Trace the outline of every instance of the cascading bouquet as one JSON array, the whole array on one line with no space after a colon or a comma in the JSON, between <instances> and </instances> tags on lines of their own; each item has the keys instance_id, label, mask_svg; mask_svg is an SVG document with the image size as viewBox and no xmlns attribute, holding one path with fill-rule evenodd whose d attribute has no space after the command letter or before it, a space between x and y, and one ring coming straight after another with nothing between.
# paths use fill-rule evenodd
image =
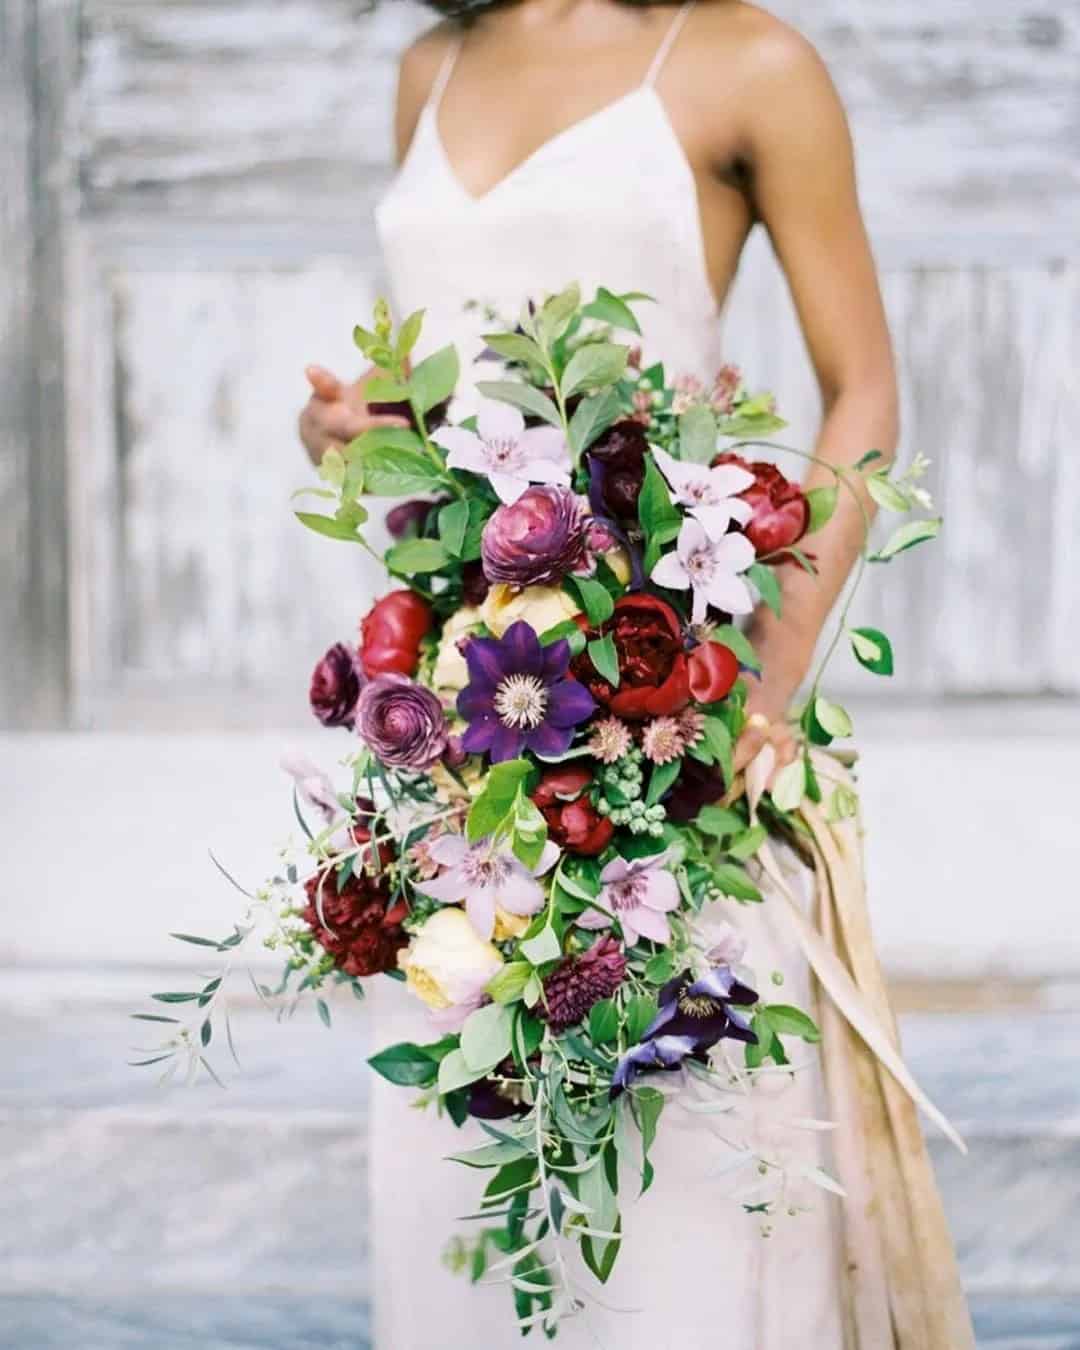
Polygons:
<instances>
[{"instance_id":1,"label":"cascading bouquet","mask_svg":"<svg viewBox=\"0 0 1080 1350\"><path fill-rule=\"evenodd\" d=\"M553 1330L582 1301L564 1246L577 1243L591 1272L605 1281L621 1247L619 1173L652 1183L650 1152L668 1096L691 1089L723 1101L769 1067L789 1064L784 1040L819 1038L807 1011L762 996L733 929L720 944L703 939L697 916L710 902L761 903L757 855L769 833L798 841L800 802L825 795L809 750L852 734L848 713L821 693L819 669L800 715L802 752L752 804L737 791L732 750L745 722L746 689L760 668L751 643L732 621L760 601L779 609L778 567L815 568L800 542L828 521L840 492L864 484L876 502L897 513L931 505L918 483L922 462L896 476L872 452L810 493L744 452L781 426L768 397L749 396L736 369L723 368L712 387L668 378L612 333L639 331L631 305L644 298L601 291L586 305L575 286L522 313L518 329L486 336L489 379L475 383L475 415L446 421L460 373L453 346L410 365L423 314L394 327L384 304L355 340L381 374L368 394L411 418L412 429L380 425L323 458L318 496L333 502L333 514L296 513L311 530L367 548L365 498L408 498L385 517L393 543L378 560L398 584L361 621L359 647L338 642L316 666L310 702L321 723L356 733L343 789L310 764L294 762L296 812L306 838L224 941L177 935L225 954L227 967L196 991L154 995L163 1004L191 1004L193 1017L136 1014L168 1025L167 1041L143 1062L212 1072L207 1055L231 967L253 938L287 956L280 987L259 989L269 1001L311 996L328 1024L324 987L384 975L403 981L431 1012L432 1040L383 1047L369 1062L387 1080L422 1093L457 1124L476 1117L485 1139L454 1160L493 1173L478 1205L479 1237L456 1248L471 1273L508 1281L521 1329ZM849 592L828 655L846 634L858 662L879 675L892 673L892 648L880 630L848 627ZM859 563L882 562L937 532L937 519L911 519ZM835 820L857 808L846 780L829 789L824 805Z\"/></svg>"}]
</instances>

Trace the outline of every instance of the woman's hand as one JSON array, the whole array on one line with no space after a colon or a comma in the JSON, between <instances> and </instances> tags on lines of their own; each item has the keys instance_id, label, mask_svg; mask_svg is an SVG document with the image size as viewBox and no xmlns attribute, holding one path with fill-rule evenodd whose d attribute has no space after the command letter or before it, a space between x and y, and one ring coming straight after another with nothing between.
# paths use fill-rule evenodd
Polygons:
<instances>
[{"instance_id":1,"label":"woman's hand","mask_svg":"<svg viewBox=\"0 0 1080 1350\"><path fill-rule=\"evenodd\" d=\"M748 721L735 746L734 769L739 774L767 744L771 744L775 753L775 764L767 785L771 787L777 773L798 756L798 744L787 719L787 710L801 681L806 666L802 660L792 660L789 664L760 652L766 674L760 681L751 679L746 707Z\"/></svg>"},{"instance_id":2,"label":"woman's hand","mask_svg":"<svg viewBox=\"0 0 1080 1350\"><path fill-rule=\"evenodd\" d=\"M332 447L339 448L374 426L409 427L409 419L395 415L370 413L365 395L367 384L378 372L370 370L354 383L345 384L329 371L317 364L305 367L305 374L312 388L312 393L299 417L299 432L301 440L312 462L318 465L326 451Z\"/></svg>"}]
</instances>

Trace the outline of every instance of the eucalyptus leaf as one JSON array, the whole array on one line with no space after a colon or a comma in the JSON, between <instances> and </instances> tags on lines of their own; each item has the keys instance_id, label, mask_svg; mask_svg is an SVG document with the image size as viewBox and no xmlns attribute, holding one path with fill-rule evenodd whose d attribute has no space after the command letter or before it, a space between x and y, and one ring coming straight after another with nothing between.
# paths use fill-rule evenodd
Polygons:
<instances>
[{"instance_id":1,"label":"eucalyptus leaf","mask_svg":"<svg viewBox=\"0 0 1080 1350\"><path fill-rule=\"evenodd\" d=\"M466 1060L461 1049L455 1049L443 1058L438 1067L437 1084L439 1093L444 1096L474 1082L485 1075L495 1064L488 1065L478 1070L473 1068ZM490 1005L496 1007L500 1005Z\"/></svg>"},{"instance_id":2,"label":"eucalyptus leaf","mask_svg":"<svg viewBox=\"0 0 1080 1350\"><path fill-rule=\"evenodd\" d=\"M512 1012L500 1003L492 1003L475 1010L466 1018L461 1031L460 1051L468 1068L483 1072L488 1071L511 1054Z\"/></svg>"}]
</instances>

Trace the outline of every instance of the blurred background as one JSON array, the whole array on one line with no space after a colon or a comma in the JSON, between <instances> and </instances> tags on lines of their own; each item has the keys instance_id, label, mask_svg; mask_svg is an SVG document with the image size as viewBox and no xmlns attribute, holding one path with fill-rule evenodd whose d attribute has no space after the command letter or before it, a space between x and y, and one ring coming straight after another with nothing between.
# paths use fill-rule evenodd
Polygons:
<instances>
[{"instance_id":1,"label":"blurred background","mask_svg":"<svg viewBox=\"0 0 1080 1350\"><path fill-rule=\"evenodd\" d=\"M311 480L294 431L308 361L359 371L350 333L381 289L370 208L391 174L389 129L396 54L427 18L410 0L387 0L372 17L354 0L0 0L0 557L0 716L7 871L0 936L0 1345L19 1348L367 1346L363 1009L342 1007L329 1035L310 1014L282 1029L240 995L236 1029L245 1071L229 1090L157 1091L147 1070L128 1069L132 1007L198 964L166 931L229 932L235 898L206 857L210 847L246 885L258 884L293 825L280 754L300 748L331 768L346 746L307 724L306 681L313 661L367 609L374 581L348 549L330 547L292 521L288 493ZM819 45L847 102L902 375L905 454L925 453L946 525L942 540L881 571L857 611L894 638L900 669L888 684L839 661L831 683L856 714L876 928L916 1073L972 1140L971 1160L937 1156L983 1343L1004 1350L1080 1347L1080 933L1076 810L1080 709L1080 2L779 0L768 5ZM755 386L773 389L802 444L813 436L817 401L789 301L764 239L754 238L726 313L727 350Z\"/></svg>"}]
</instances>

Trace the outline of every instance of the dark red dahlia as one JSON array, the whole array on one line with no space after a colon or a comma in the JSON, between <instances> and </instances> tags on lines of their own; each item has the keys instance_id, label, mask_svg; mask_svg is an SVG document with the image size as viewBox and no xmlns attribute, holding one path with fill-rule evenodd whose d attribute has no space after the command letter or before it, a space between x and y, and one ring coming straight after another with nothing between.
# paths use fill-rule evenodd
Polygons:
<instances>
[{"instance_id":1,"label":"dark red dahlia","mask_svg":"<svg viewBox=\"0 0 1080 1350\"><path fill-rule=\"evenodd\" d=\"M582 955L565 957L543 983L544 998L535 1010L550 1026L558 1034L583 1020L595 1003L612 995L622 983L626 970L626 959L620 944L614 937L604 936Z\"/></svg>"},{"instance_id":2,"label":"dark red dahlia","mask_svg":"<svg viewBox=\"0 0 1080 1350\"><path fill-rule=\"evenodd\" d=\"M359 876L351 875L339 892L336 875L331 872L323 881L321 898L322 922L317 903L318 877L310 877L304 885L309 901L302 914L320 943L333 958L336 966L352 977L368 976L396 969L398 953L409 941L401 925L406 913L405 901L390 904L390 889L384 873L373 875L362 871Z\"/></svg>"}]
</instances>

